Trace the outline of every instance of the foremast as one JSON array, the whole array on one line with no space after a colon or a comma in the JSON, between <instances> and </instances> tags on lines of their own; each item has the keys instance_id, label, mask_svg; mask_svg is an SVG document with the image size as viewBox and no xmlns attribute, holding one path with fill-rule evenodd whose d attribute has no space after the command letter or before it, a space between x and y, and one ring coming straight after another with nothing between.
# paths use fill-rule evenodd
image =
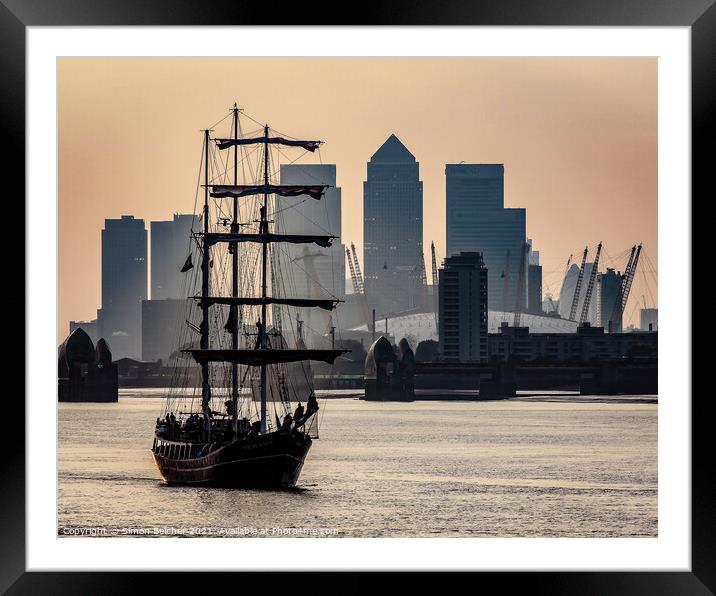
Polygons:
<instances>
[{"instance_id":1,"label":"foremast","mask_svg":"<svg viewBox=\"0 0 716 596\"><path fill-rule=\"evenodd\" d=\"M206 300L209 296L209 247L208 243L209 223L209 129L204 129L204 184L205 190L204 195L203 220L202 257L201 269L202 277L200 306L202 310L202 321L200 327L200 350L209 350L209 306ZM210 420L211 416L210 405L211 395L210 391L208 362L201 362L202 390L202 407L207 433L211 427Z\"/></svg>"},{"instance_id":2,"label":"foremast","mask_svg":"<svg viewBox=\"0 0 716 596\"><path fill-rule=\"evenodd\" d=\"M299 304L332 310L340 300L323 300L280 298L268 295L268 244L276 242L312 243L329 248L335 236L275 234L269 232L268 199L271 194L285 197L307 195L319 200L323 195L328 185L271 185L269 174L269 143L300 147L312 152L318 148L320 141L305 141L270 136L269 126L264 124L263 137L238 138L238 106L233 104L233 139L216 139L218 149L234 148L234 167L233 186L209 184L209 153L210 129L204 130L204 191L202 250L202 283L200 301L202 314L200 350L188 350L201 367L202 383L202 408L208 431L211 427L209 362L229 362L232 366L231 384L232 426L236 433L238 414L238 365L260 366L260 433L267 432L267 366L271 364L312 360L318 360L330 363L347 350L325 349L272 349L268 342L267 323L267 304ZM261 281L261 300L238 296L238 244L243 242L258 242L262 244ZM210 248L218 242L229 242L232 255L232 297L211 296L209 286ZM263 143L263 185L238 185L238 147L243 145ZM231 325L231 350L212 350L209 346L209 308L215 304L229 304ZM258 303L261 307L261 316L257 324L257 340L255 350L238 349L238 305ZM263 202L260 213L258 234L239 234L238 209L238 197L263 194ZM209 233L209 200L210 196L214 198L233 198L231 233Z\"/></svg>"},{"instance_id":3,"label":"foremast","mask_svg":"<svg viewBox=\"0 0 716 596\"><path fill-rule=\"evenodd\" d=\"M261 320L258 331L259 349L267 349L268 345L266 329L267 309L267 273L268 243L262 243L262 263L261 296L263 300L261 307ZM260 211L259 233L268 235L268 221L267 216L269 176L268 172L269 164L268 142L264 141L264 185L266 190L263 194L263 205ZM267 363L262 363L260 369L260 433L266 433L267 393ZM264 125L264 139L268 139L268 125Z\"/></svg>"}]
</instances>

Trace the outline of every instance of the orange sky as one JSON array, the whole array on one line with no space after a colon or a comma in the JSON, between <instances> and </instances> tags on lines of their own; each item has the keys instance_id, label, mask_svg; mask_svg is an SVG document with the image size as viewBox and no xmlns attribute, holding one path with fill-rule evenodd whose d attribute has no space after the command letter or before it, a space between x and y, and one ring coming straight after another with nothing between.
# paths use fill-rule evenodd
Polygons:
<instances>
[{"instance_id":1,"label":"orange sky","mask_svg":"<svg viewBox=\"0 0 716 596\"><path fill-rule=\"evenodd\" d=\"M527 233L541 254L545 290L557 292L567 257L603 240L608 264L623 268L624 261L609 262L639 240L655 264L657 254L657 59L296 58L190 59L61 58L58 62L59 180L59 290L58 339L66 337L69 320L94 319L101 297L100 234L104 219L127 214L150 221L193 210L202 140L200 130L222 118L235 101L256 119L294 137L326 140L321 152L323 163L336 163L343 204L343 243L355 242L362 256L362 186L369 157L394 132L418 159L424 187L424 245L434 239L439 257L445 256L445 163L505 163L505 205L527 208ZM627 320L645 296L649 307L657 300L653 276L638 274L627 310Z\"/></svg>"}]
</instances>

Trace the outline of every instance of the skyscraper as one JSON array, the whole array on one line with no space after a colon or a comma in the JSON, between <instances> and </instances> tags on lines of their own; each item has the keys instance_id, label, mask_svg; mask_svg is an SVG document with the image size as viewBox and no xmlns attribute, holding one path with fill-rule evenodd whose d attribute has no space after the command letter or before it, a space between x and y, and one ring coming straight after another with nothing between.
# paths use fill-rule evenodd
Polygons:
<instances>
[{"instance_id":1,"label":"skyscraper","mask_svg":"<svg viewBox=\"0 0 716 596\"><path fill-rule=\"evenodd\" d=\"M126 357L139 358L141 351L141 303L147 296L147 233L143 220L121 215L121 219L105 219L105 228L102 232L102 306L98 313L98 335L108 342L115 359Z\"/></svg>"},{"instance_id":2,"label":"skyscraper","mask_svg":"<svg viewBox=\"0 0 716 596\"><path fill-rule=\"evenodd\" d=\"M486 362L488 355L488 272L479 253L471 252L463 252L445 259L443 268L439 269L439 348L444 360Z\"/></svg>"},{"instance_id":3,"label":"skyscraper","mask_svg":"<svg viewBox=\"0 0 716 596\"><path fill-rule=\"evenodd\" d=\"M370 305L376 309L376 314L381 317L419 307L421 298L421 269L423 213L423 187L419 177L419 164L411 153L395 135L391 135L373 155L367 165L367 179L364 183L364 273L366 297Z\"/></svg>"},{"instance_id":4,"label":"skyscraper","mask_svg":"<svg viewBox=\"0 0 716 596\"><path fill-rule=\"evenodd\" d=\"M600 319L599 323L607 332L622 333L622 318L621 305L618 301L622 280L622 276L612 268L607 268L606 272L599 276Z\"/></svg>"},{"instance_id":5,"label":"skyscraper","mask_svg":"<svg viewBox=\"0 0 716 596\"><path fill-rule=\"evenodd\" d=\"M150 225L151 235L151 300L174 299L186 299L186 292L184 286L185 275L180 272L181 268L194 244L191 239L191 230L200 231L199 217L194 215L174 214L173 219L169 221L152 221ZM194 259L195 265L199 261Z\"/></svg>"},{"instance_id":6,"label":"skyscraper","mask_svg":"<svg viewBox=\"0 0 716 596\"><path fill-rule=\"evenodd\" d=\"M527 243L529 248L528 259L527 284L527 312L534 314L542 314L542 267L539 262L540 252L533 249L533 244L531 239L527 239Z\"/></svg>"},{"instance_id":7,"label":"skyscraper","mask_svg":"<svg viewBox=\"0 0 716 596\"><path fill-rule=\"evenodd\" d=\"M282 164L280 168L280 184L293 185L325 184L330 186L320 201L306 195L282 198L277 216L277 226L283 232L297 234L329 234L337 237L330 248L311 247L288 244L282 251L292 271L292 286L298 296L304 297L345 299L345 245L340 242L342 209L341 200L341 188L336 186L336 166L332 164ZM330 320L330 313L313 309L300 309L307 333L325 333Z\"/></svg>"},{"instance_id":8,"label":"skyscraper","mask_svg":"<svg viewBox=\"0 0 716 596\"><path fill-rule=\"evenodd\" d=\"M504 208L504 166L500 164L447 164L445 169L446 179L446 231L447 255L452 256L464 252L480 252L488 270L489 286L488 300L491 310L514 310L518 303L517 293L520 277L520 266L522 263L522 288L525 293L519 302L525 311L527 302L527 273L528 259L523 257L526 235L526 211L522 208Z\"/></svg>"},{"instance_id":9,"label":"skyscraper","mask_svg":"<svg viewBox=\"0 0 716 596\"><path fill-rule=\"evenodd\" d=\"M170 299L158 300L143 300L141 307L142 331L142 360L147 361L163 360L165 363L169 361L172 353L184 347L180 345L181 332L184 325L186 300Z\"/></svg>"},{"instance_id":10,"label":"skyscraper","mask_svg":"<svg viewBox=\"0 0 716 596\"><path fill-rule=\"evenodd\" d=\"M535 264L530 264L528 267L528 289L527 312L534 314L542 314L542 269L541 265Z\"/></svg>"}]
</instances>

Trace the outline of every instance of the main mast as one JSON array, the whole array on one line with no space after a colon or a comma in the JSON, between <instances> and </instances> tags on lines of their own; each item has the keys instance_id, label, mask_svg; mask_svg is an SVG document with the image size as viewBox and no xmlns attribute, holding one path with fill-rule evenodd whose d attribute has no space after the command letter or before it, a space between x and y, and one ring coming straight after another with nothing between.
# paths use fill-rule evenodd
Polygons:
<instances>
[{"instance_id":1,"label":"main mast","mask_svg":"<svg viewBox=\"0 0 716 596\"><path fill-rule=\"evenodd\" d=\"M232 362L231 372L232 427L235 434L237 432L238 406L238 364ZM232 298L238 298L238 242L231 243L232 261ZM231 346L234 350L238 349L238 308L237 304L230 304L230 321L232 321L231 332ZM235 234L239 232L238 219L238 197L233 197L233 215L231 229L231 233ZM235 102L233 110L233 118L234 140L238 140L238 108ZM237 176L238 164L238 143L234 147L234 172L233 181L236 186L238 182Z\"/></svg>"},{"instance_id":2,"label":"main mast","mask_svg":"<svg viewBox=\"0 0 716 596\"><path fill-rule=\"evenodd\" d=\"M259 347L263 349L267 348L267 336L266 332L267 316L267 305L265 301L267 294L267 269L268 241L262 244L262 265L261 294L263 301L261 311L261 323L258 330L259 336ZM260 417L260 432L266 432L267 386L267 364L261 364L260 390L261 406ZM267 190L269 187L269 174L268 170L269 166L268 141L269 130L268 125L264 125L264 185ZM260 234L268 234L268 221L267 216L268 196L268 192L264 192L263 197L263 206L260 213Z\"/></svg>"}]
</instances>

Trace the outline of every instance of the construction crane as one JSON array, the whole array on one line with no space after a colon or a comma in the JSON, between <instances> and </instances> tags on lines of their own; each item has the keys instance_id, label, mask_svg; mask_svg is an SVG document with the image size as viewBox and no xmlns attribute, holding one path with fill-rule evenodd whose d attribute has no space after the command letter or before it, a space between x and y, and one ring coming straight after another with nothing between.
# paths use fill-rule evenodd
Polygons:
<instances>
[{"instance_id":1,"label":"construction crane","mask_svg":"<svg viewBox=\"0 0 716 596\"><path fill-rule=\"evenodd\" d=\"M419 261L420 275L420 285L421 289L420 293L421 299L420 309L426 308L428 301L427 277L424 259L424 254L421 249L419 256L420 262Z\"/></svg>"},{"instance_id":2,"label":"construction crane","mask_svg":"<svg viewBox=\"0 0 716 596\"><path fill-rule=\"evenodd\" d=\"M357 255L356 249L354 243L351 243L352 254L355 270L359 284L360 292L365 296L365 289L364 282Z\"/></svg>"},{"instance_id":3,"label":"construction crane","mask_svg":"<svg viewBox=\"0 0 716 596\"><path fill-rule=\"evenodd\" d=\"M308 247L304 246L302 253L298 256L292 259L292 262L303 261L303 270L306 275L306 280L309 291L309 297L316 298L323 298L326 294L325 288L320 284L318 272L315 267L315 259L324 257L328 256L318 251L310 252ZM323 310L324 322L328 325L330 321L330 314ZM275 295L279 293L276 288L275 291ZM309 327L311 322L309 318Z\"/></svg>"},{"instance_id":4,"label":"construction crane","mask_svg":"<svg viewBox=\"0 0 716 596\"><path fill-rule=\"evenodd\" d=\"M578 305L585 268L586 261L588 253L588 247L585 247L583 254L580 268L575 287L575 289L571 305L569 319L571 321L575 321L576 313Z\"/></svg>"},{"instance_id":5,"label":"construction crane","mask_svg":"<svg viewBox=\"0 0 716 596\"><path fill-rule=\"evenodd\" d=\"M622 284L620 288L620 292L618 297L619 303L619 312L623 314L625 310L631 288L638 264L642 248L642 244L640 244L632 249L633 259L630 258L630 262L628 265L622 280ZM612 320L615 320L615 313L613 313Z\"/></svg>"},{"instance_id":6,"label":"construction crane","mask_svg":"<svg viewBox=\"0 0 716 596\"><path fill-rule=\"evenodd\" d=\"M642 248L642 244L639 244L636 249L636 251L632 265L630 269L627 273L626 283L624 291L622 294L622 302L621 307L623 313L626 306L631 288L636 272Z\"/></svg>"},{"instance_id":7,"label":"construction crane","mask_svg":"<svg viewBox=\"0 0 716 596\"><path fill-rule=\"evenodd\" d=\"M525 242L522 247L520 261L520 266L517 285L515 310L513 322L513 327L519 327L520 325L524 301L525 287L525 272L526 258L530 248L529 244Z\"/></svg>"},{"instance_id":8,"label":"construction crane","mask_svg":"<svg viewBox=\"0 0 716 596\"><path fill-rule=\"evenodd\" d=\"M431 242L432 277L433 304L435 317L436 331L438 333L439 315L439 286L436 253L434 242Z\"/></svg>"},{"instance_id":9,"label":"construction crane","mask_svg":"<svg viewBox=\"0 0 716 596\"><path fill-rule=\"evenodd\" d=\"M346 254L351 275L352 282L361 317L369 330L371 329L371 315L369 311L366 298L362 288L362 281L356 271L355 264L352 257L350 249L346 248ZM355 255L355 249L353 245L354 253Z\"/></svg>"},{"instance_id":10,"label":"construction crane","mask_svg":"<svg viewBox=\"0 0 716 596\"><path fill-rule=\"evenodd\" d=\"M621 331L621 321L623 311L621 305L623 293L624 293L626 277L628 272L632 266L636 252L636 246L632 246L629 258L623 274L621 276L621 283L616 296L610 318L608 322L608 332L616 332ZM618 319L620 322L617 326L617 321Z\"/></svg>"},{"instance_id":11,"label":"construction crane","mask_svg":"<svg viewBox=\"0 0 716 596\"><path fill-rule=\"evenodd\" d=\"M507 304L507 298L509 282L510 254L510 250L509 249L506 251L505 264L502 275L503 280L502 297L502 302L503 322L506 322Z\"/></svg>"},{"instance_id":12,"label":"construction crane","mask_svg":"<svg viewBox=\"0 0 716 596\"><path fill-rule=\"evenodd\" d=\"M423 287L427 286L427 281L426 270L424 260L424 254L422 250L421 250L419 256L420 260L419 264L421 277L421 282L423 286Z\"/></svg>"},{"instance_id":13,"label":"construction crane","mask_svg":"<svg viewBox=\"0 0 716 596\"><path fill-rule=\"evenodd\" d=\"M349 267L351 275L352 284L354 289L354 292L357 296L360 292L360 286L355 269L351 254L350 249L346 248L346 252L347 260Z\"/></svg>"},{"instance_id":14,"label":"construction crane","mask_svg":"<svg viewBox=\"0 0 716 596\"><path fill-rule=\"evenodd\" d=\"M595 260L592 267L589 278L585 294L585 296L579 321L579 325L583 325L587 319L589 310L594 287L597 274L600 256L602 248L602 244L600 241L597 248Z\"/></svg>"}]
</instances>

